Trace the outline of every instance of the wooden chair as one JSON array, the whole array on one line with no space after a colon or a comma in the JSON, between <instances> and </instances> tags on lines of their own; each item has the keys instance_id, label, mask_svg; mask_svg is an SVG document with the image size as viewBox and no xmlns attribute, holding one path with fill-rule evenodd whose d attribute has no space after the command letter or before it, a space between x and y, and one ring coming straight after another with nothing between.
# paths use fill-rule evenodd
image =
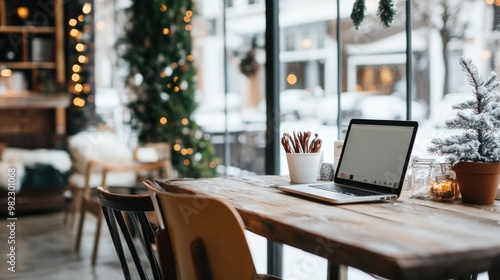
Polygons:
<instances>
[{"instance_id":1,"label":"wooden chair","mask_svg":"<svg viewBox=\"0 0 500 280\"><path fill-rule=\"evenodd\" d=\"M172 243L177 272L177 278L181 280L188 279L207 280L214 279L219 280L248 279L280 279L273 276L257 274L244 232L244 225L242 219L233 207L221 200L211 197L186 194L177 194L161 191L152 181L144 181L147 185L157 213L159 217L159 226L167 229Z\"/></svg>"},{"instance_id":2,"label":"wooden chair","mask_svg":"<svg viewBox=\"0 0 500 280\"><path fill-rule=\"evenodd\" d=\"M128 189L129 193L133 193L137 187L141 186L140 181L144 180L144 178L157 177L173 178L172 164L170 158L170 149L165 149L166 154L145 160L147 162L142 162L135 160L139 157L132 152L122 160L116 159L107 161L106 158L98 160L86 158L86 166L84 174L72 174L69 179L70 183L68 189L71 191L73 200L70 213L80 212L75 247L75 251L79 252L85 217L87 213L92 214L97 217L97 223L91 260L94 266L96 262L102 221L102 213L101 206L97 197L96 188L99 184L105 189L109 187L116 187ZM121 150L123 154L129 150L120 147L120 143L113 139L108 139L105 137L100 141L94 140L91 148L87 147L86 152L94 148L102 153L107 149L112 149ZM170 147L168 143L163 143L163 147L167 146ZM95 157L96 153L88 153ZM98 148L100 143L103 147Z\"/></svg>"},{"instance_id":3,"label":"wooden chair","mask_svg":"<svg viewBox=\"0 0 500 280\"><path fill-rule=\"evenodd\" d=\"M156 255L153 249L155 242L155 234L150 222L146 216L147 212L155 211L150 196L146 194L142 195L128 195L111 193L99 186L97 190L101 207L113 241L117 253L119 258L125 279L131 279L133 278L127 262L122 242L122 236L126 244L133 259L136 269L140 279L150 279L151 275L158 280L162 278ZM144 264L140 256L145 254L149 263L149 267ZM140 243L140 247L134 243L134 236Z\"/></svg>"}]
</instances>

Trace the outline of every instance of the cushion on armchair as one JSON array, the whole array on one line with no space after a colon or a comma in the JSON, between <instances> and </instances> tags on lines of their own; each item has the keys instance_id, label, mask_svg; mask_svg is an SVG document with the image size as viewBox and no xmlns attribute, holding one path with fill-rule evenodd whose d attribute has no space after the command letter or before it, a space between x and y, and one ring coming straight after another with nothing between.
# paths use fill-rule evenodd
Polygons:
<instances>
[{"instance_id":1,"label":"cushion on armchair","mask_svg":"<svg viewBox=\"0 0 500 280\"><path fill-rule=\"evenodd\" d=\"M127 164L133 162L133 154L131 149L123 142L118 139L114 133L97 131L95 132L82 132L70 138L68 147L72 160L72 165L75 172L78 173L84 174L89 160L94 160L102 163L111 164ZM93 169L93 173L101 173L101 167L97 166Z\"/></svg>"}]
</instances>

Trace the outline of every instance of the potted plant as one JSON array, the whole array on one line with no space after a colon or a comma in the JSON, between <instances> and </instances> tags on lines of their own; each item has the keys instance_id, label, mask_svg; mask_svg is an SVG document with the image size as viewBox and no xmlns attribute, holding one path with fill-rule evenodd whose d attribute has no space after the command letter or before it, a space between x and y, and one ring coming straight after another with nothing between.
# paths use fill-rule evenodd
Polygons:
<instances>
[{"instance_id":1,"label":"potted plant","mask_svg":"<svg viewBox=\"0 0 500 280\"><path fill-rule=\"evenodd\" d=\"M490 204L494 202L500 179L500 96L497 91L500 85L497 75L493 71L485 81L471 60L461 57L459 61L463 71L467 74L469 83L472 87L472 98L457 104L452 107L457 112L455 116L445 122L446 128L462 133L442 138L433 138L427 152L446 157L453 165L463 202L475 204Z\"/></svg>"}]
</instances>

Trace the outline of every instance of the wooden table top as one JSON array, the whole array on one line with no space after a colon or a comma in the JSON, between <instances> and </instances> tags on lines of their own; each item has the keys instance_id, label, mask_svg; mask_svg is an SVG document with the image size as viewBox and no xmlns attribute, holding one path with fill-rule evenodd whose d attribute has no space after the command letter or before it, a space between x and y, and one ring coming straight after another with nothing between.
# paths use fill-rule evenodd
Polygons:
<instances>
[{"instance_id":1,"label":"wooden table top","mask_svg":"<svg viewBox=\"0 0 500 280\"><path fill-rule=\"evenodd\" d=\"M181 181L168 181L156 180L167 191L203 194L220 198L234 205L243 219L248 230L272 240L295 247L328 259L332 263L354 267L370 273L393 279L444 279L478 272L489 271L491 279L500 279L500 200L491 205L483 206L462 204L461 200L448 203L410 198L408 194L404 194L395 201L342 205L337 206L285 193L274 187L289 184L289 177L273 176L258 176L245 178L217 178Z\"/></svg>"}]
</instances>

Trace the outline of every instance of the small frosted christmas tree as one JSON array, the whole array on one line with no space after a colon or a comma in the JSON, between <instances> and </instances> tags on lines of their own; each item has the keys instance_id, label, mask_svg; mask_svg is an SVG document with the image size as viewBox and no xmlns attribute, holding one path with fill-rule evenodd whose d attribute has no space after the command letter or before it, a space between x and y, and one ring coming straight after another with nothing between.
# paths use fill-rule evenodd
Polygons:
<instances>
[{"instance_id":1,"label":"small frosted christmas tree","mask_svg":"<svg viewBox=\"0 0 500 280\"><path fill-rule=\"evenodd\" d=\"M451 129L462 130L463 134L453 135L442 139L436 138L432 139L431 145L428 149L429 153L447 157L451 163L464 162L500 162L500 96L497 91L500 84L496 73L492 72L486 81L484 80L471 60L462 57L459 60L461 67L468 77L469 83L472 87L473 98L457 104L452 107L457 112L455 117L445 122L446 128Z\"/></svg>"}]
</instances>

